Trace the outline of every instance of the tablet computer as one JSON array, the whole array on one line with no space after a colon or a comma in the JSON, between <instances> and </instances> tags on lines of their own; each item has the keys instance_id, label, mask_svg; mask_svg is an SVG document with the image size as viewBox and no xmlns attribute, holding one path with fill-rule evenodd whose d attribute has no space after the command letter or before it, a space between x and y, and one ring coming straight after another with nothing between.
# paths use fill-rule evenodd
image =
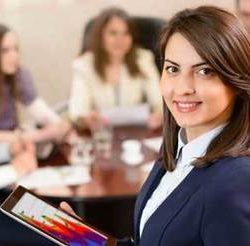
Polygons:
<instances>
[{"instance_id":1,"label":"tablet computer","mask_svg":"<svg viewBox=\"0 0 250 246\"><path fill-rule=\"evenodd\" d=\"M5 214L21 223L52 241L59 245L66 246L66 245L75 246L111 246L116 245L116 239L100 231L95 229L91 226L86 224L83 220L73 216L49 203L32 192L21 186L18 186L9 196L0 207L0 210Z\"/></svg>"}]
</instances>

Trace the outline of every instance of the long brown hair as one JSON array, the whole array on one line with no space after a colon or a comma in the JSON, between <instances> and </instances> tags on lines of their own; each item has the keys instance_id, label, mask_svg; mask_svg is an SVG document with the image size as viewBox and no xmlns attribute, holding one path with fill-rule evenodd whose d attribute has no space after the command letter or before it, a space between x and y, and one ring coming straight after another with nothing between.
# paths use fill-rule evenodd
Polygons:
<instances>
[{"instance_id":1,"label":"long brown hair","mask_svg":"<svg viewBox=\"0 0 250 246\"><path fill-rule=\"evenodd\" d=\"M100 77L105 81L105 67L109 62L109 56L105 50L103 46L103 41L102 36L103 30L109 21L114 17L118 17L122 19L128 26L128 30L132 38L132 46L129 51L126 55L124 61L127 67L129 72L132 77L141 76L145 77L142 71L141 71L137 62L137 55L135 42L135 28L133 24L131 19L126 12L118 8L108 8L101 12L98 17L94 21L93 26L90 31L89 36L87 40L88 44L87 43L87 48L93 52L94 56L94 65L95 69Z\"/></svg>"},{"instance_id":2,"label":"long brown hair","mask_svg":"<svg viewBox=\"0 0 250 246\"><path fill-rule=\"evenodd\" d=\"M212 162L217 159L229 156L250 156L250 43L247 32L240 21L232 14L220 8L208 6L203 6L193 9L187 9L178 13L171 19L166 27L163 31L160 43L162 58L164 55L166 46L171 36L175 33L179 33L187 39L202 59L210 65L216 72L222 81L236 91L236 97L233 111L228 123L219 135L213 139L208 148L205 156L196 159L193 163L195 167L200 167ZM176 162L175 158L177 149L177 143L179 127L164 102L164 120L163 133L164 137L163 154L164 165L167 170L172 171L176 168Z\"/></svg>"},{"instance_id":3,"label":"long brown hair","mask_svg":"<svg viewBox=\"0 0 250 246\"><path fill-rule=\"evenodd\" d=\"M16 116L16 120L18 123L17 108L17 102L19 98L19 91L16 73L14 74L8 75L4 73L1 66L0 67L0 114L1 114L4 107L4 104L9 103L5 100L4 95L4 83L6 83L7 82L10 87L10 89L11 97L14 99L15 103ZM4 37L7 33L11 32L11 29L8 27L2 24L0 24L0 64L2 64L2 60L1 62L2 56L2 51L3 53L2 46L2 42Z\"/></svg>"}]
</instances>

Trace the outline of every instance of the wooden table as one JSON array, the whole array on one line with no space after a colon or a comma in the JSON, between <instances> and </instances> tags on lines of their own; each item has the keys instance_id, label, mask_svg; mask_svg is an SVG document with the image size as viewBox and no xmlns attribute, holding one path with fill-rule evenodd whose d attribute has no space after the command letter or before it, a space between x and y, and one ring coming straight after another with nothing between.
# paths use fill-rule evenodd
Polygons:
<instances>
[{"instance_id":1,"label":"wooden table","mask_svg":"<svg viewBox=\"0 0 250 246\"><path fill-rule=\"evenodd\" d=\"M100 158L96 159L91 167L91 172L92 180L88 183L75 186L53 188L53 187L39 189L35 191L41 195L66 198L80 199L85 201L90 200L112 198L122 196L136 196L144 181L148 173L143 170L142 165L156 159L157 153L143 146L142 151L144 155L144 159L140 166L131 166L124 163L120 158L122 141L128 139L133 139L142 140L142 139L159 135L159 132L152 132L143 127L124 127L120 128L114 129L114 138L112 156L110 159ZM68 161L65 155L66 150L58 153L49 160L41 164L44 165L57 165L64 164Z\"/></svg>"},{"instance_id":2,"label":"wooden table","mask_svg":"<svg viewBox=\"0 0 250 246\"><path fill-rule=\"evenodd\" d=\"M124 164L120 158L122 141L128 139L135 139L139 140L160 135L160 132L153 132L143 127L137 127L125 127L114 129L113 154L110 159L99 158L93 163L91 172L92 180L88 183L72 186L41 188L34 191L55 203L65 200L71 204L80 216L84 216L89 223L117 237L122 237L130 235L132 231L133 212L135 200L138 193L148 174L143 169L143 164L147 163L156 159L157 153L143 146L142 150L145 157L143 162L138 166L131 166ZM67 163L67 148L60 151L49 160L40 164L44 165L58 165Z\"/></svg>"}]
</instances>

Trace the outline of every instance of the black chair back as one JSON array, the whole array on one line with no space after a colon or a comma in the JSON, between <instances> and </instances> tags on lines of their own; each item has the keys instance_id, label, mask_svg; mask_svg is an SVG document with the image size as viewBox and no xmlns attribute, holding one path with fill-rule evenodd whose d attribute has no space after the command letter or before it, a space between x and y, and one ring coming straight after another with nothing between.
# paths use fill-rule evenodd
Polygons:
<instances>
[{"instance_id":1,"label":"black chair back","mask_svg":"<svg viewBox=\"0 0 250 246\"><path fill-rule=\"evenodd\" d=\"M166 23L163 19L150 17L133 17L133 20L135 24L136 32L136 40L135 40L138 45L144 48L148 49L152 51L155 57L155 62L159 71L161 71L161 60L159 48L159 38L162 30Z\"/></svg>"}]
</instances>

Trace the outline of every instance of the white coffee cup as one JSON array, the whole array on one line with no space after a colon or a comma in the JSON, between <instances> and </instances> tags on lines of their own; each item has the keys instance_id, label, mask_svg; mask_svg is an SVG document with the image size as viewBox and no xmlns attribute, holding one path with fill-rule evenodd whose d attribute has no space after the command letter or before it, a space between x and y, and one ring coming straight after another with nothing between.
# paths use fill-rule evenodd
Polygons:
<instances>
[{"instance_id":1,"label":"white coffee cup","mask_svg":"<svg viewBox=\"0 0 250 246\"><path fill-rule=\"evenodd\" d=\"M141 151L141 149L142 145L140 141L131 139L130 139L122 142L122 152L121 159L126 163L130 165L135 165L140 164L143 160L143 155Z\"/></svg>"}]
</instances>

